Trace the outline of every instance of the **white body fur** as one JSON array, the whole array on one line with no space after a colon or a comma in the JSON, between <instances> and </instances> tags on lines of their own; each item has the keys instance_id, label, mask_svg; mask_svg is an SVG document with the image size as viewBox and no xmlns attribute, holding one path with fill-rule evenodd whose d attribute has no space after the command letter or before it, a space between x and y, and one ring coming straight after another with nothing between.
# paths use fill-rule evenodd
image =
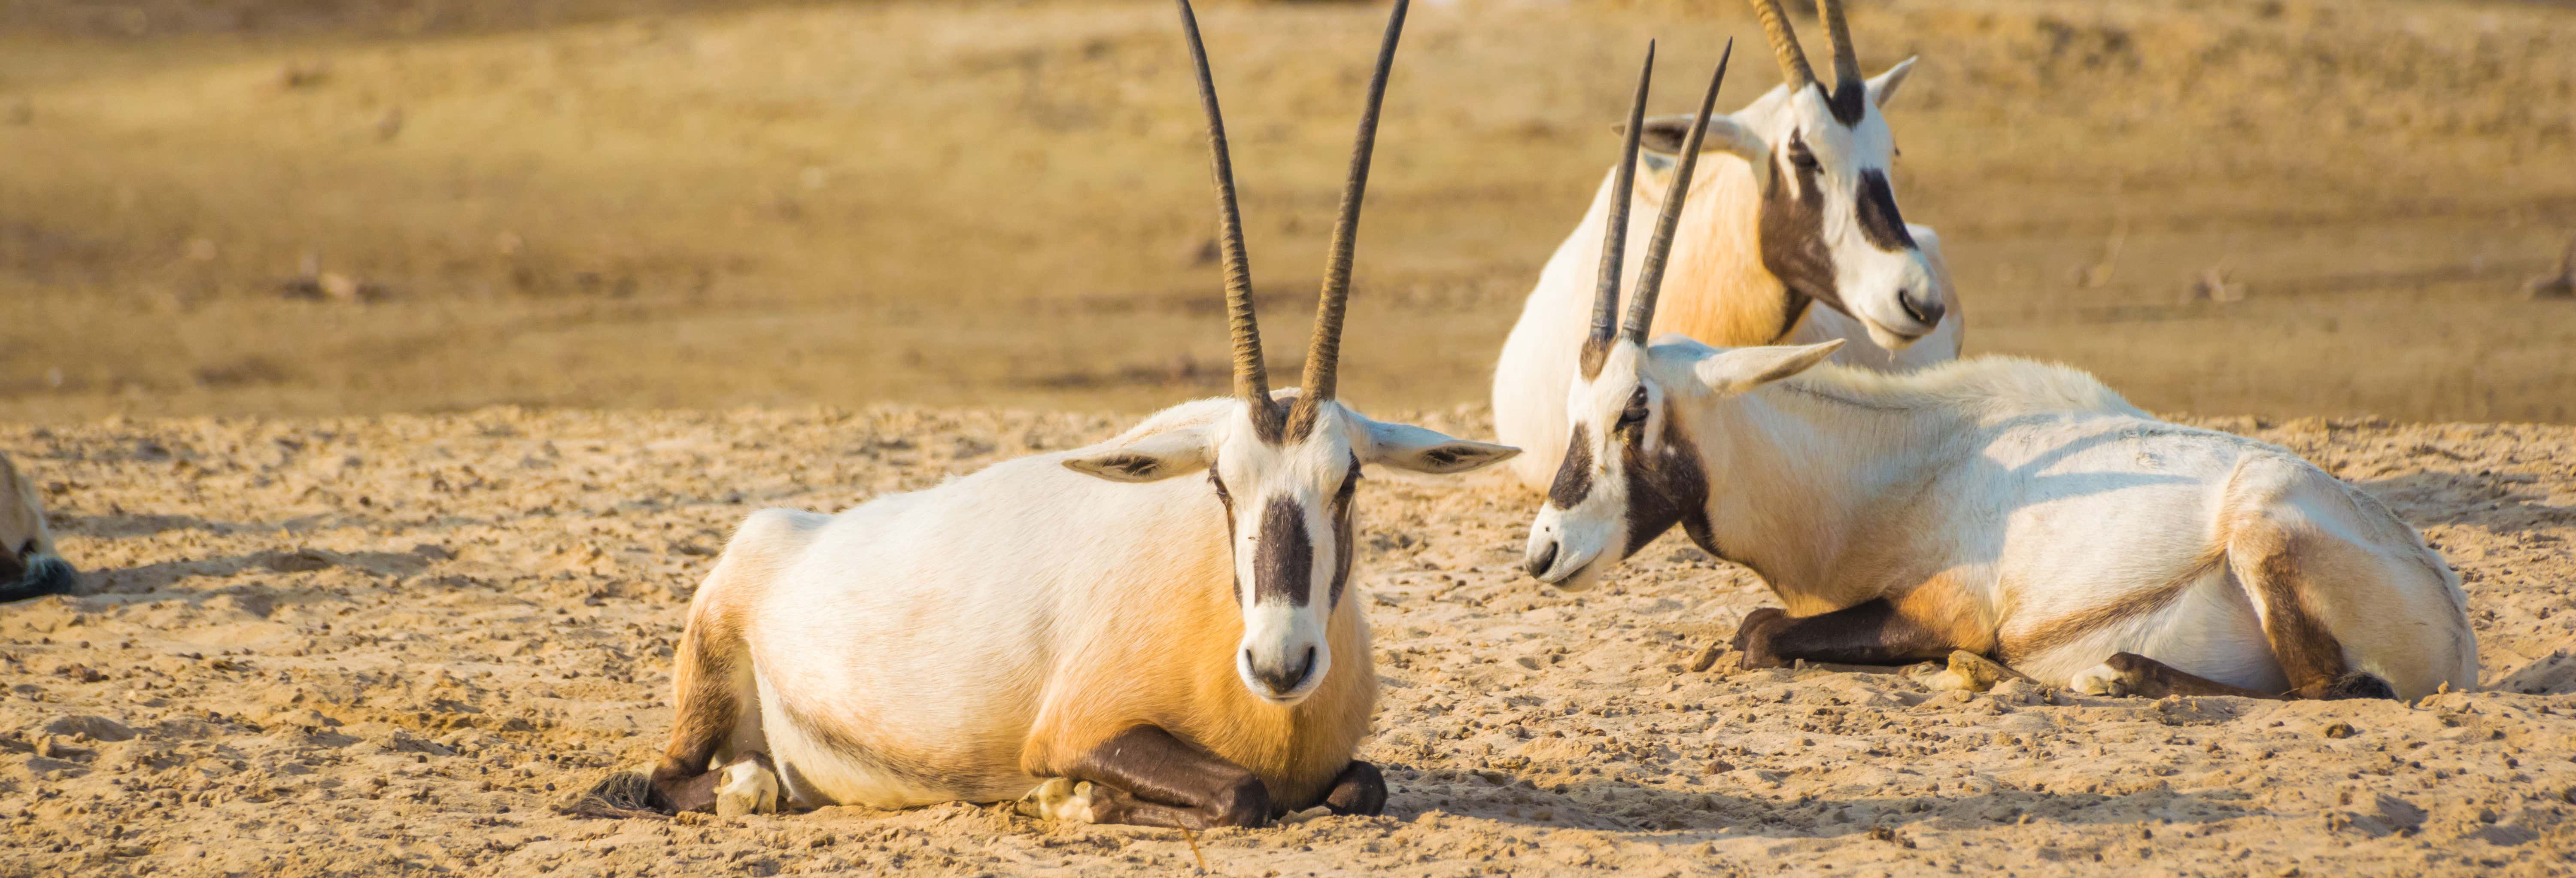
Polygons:
<instances>
[{"instance_id":1,"label":"white body fur","mask_svg":"<svg viewBox=\"0 0 2576 878\"><path fill-rule=\"evenodd\" d=\"M1314 683L1288 703L1257 695L1235 659L1247 638L1245 597L1238 594L1225 510L1205 480L1173 477L1123 484L1067 467L1090 458L1120 459L1171 437L1210 434L1243 410L1238 400L1218 399L1176 405L1116 438L1081 449L1012 460L924 491L884 497L833 516L769 509L747 519L691 604L690 635L732 672L727 684L746 709L712 762L721 765L748 751L766 751L778 765L785 801L804 808L844 802L891 808L945 801L992 801L1019 797L1056 772L1050 768L1131 725L1153 724L1261 776L1282 803L1312 801L1346 764L1369 723L1377 685L1358 597L1311 602L1326 648ZM1510 452L1365 419L1331 403L1316 432L1348 458L1432 471L1461 471L1396 459L1415 451L1482 455L1464 468L1495 462ZM1247 498L1255 481L1219 464Z\"/></svg>"},{"instance_id":2,"label":"white body fur","mask_svg":"<svg viewBox=\"0 0 2576 878\"><path fill-rule=\"evenodd\" d=\"M2271 555L2300 573L2302 601L2340 645L2349 669L2378 675L2406 699L2476 684L2479 662L2458 579L2415 531L2375 500L2276 445L2157 420L2076 370L2005 358L1967 360L1898 377L1830 365L1736 395L1727 391L1728 358L1748 354L1666 337L1643 358L1612 356L1607 372L1625 369L1662 388L1661 417L1681 418L1710 478L1706 520L1716 548L1759 572L1795 616L1826 612L1881 598L2048 685L2078 684L2111 654L2130 651L2215 681L2275 693L2288 686L2263 630L2268 599L2247 581ZM1588 534L1549 508L1535 530L1569 536L1576 589L1614 562L1625 533ZM1638 383L1607 373L1599 384L1614 389ZM2170 600L2150 597L2180 584Z\"/></svg>"}]
</instances>

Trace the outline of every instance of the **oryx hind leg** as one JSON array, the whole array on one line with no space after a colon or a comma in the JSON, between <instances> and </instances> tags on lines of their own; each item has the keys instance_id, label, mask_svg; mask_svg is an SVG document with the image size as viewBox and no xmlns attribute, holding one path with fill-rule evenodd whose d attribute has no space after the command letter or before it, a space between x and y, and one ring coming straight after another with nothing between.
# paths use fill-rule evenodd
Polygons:
<instances>
[{"instance_id":1,"label":"oryx hind leg","mask_svg":"<svg viewBox=\"0 0 2576 878\"><path fill-rule=\"evenodd\" d=\"M770 577L828 517L784 510L762 510L746 519L693 599L674 659L674 725L663 754L649 777L670 811L716 810L720 789L755 783L744 771L736 771L744 756L756 756L769 778L771 808L775 806L777 782L766 755L757 683L743 628Z\"/></svg>"},{"instance_id":2,"label":"oryx hind leg","mask_svg":"<svg viewBox=\"0 0 2576 878\"><path fill-rule=\"evenodd\" d=\"M2189 673L2136 653L2123 652L2112 656L2102 664L2075 674L2069 681L2068 688L2081 693L2116 697L2129 696L2149 698L2172 696L2225 696L2272 699L2280 696L2215 681Z\"/></svg>"},{"instance_id":3,"label":"oryx hind leg","mask_svg":"<svg viewBox=\"0 0 2576 878\"><path fill-rule=\"evenodd\" d=\"M2254 606L2270 650L2289 686L2286 695L2297 698L2398 697L2397 687L2380 670L2414 671L2414 658L2427 653L2426 635L2388 631L2390 623L2422 612L2386 554L2356 540L2390 542L2401 535L2410 544L2415 537L2399 523L2374 521L2340 483L2292 462L2258 458L2241 465L2229 486L2229 510L2223 521L2228 569ZM2371 660L2368 667L2354 667L2355 655Z\"/></svg>"}]
</instances>

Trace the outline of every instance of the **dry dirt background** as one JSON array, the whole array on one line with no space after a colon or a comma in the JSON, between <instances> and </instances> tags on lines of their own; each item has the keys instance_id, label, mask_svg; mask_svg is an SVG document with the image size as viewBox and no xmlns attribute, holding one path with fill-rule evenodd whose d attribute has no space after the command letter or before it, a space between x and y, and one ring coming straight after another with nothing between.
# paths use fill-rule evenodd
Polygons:
<instances>
[{"instance_id":1,"label":"dry dirt background","mask_svg":"<svg viewBox=\"0 0 2576 878\"><path fill-rule=\"evenodd\" d=\"M1139 412L1218 387L1223 366L1198 125L1167 5L1157 2L716 4L695 0L0 0L0 449L33 473L91 593L0 608L0 875L1169 873L1197 860L1172 831L1051 827L981 807L674 821L573 819L551 809L567 792L658 747L681 605L736 520L761 505L833 509L1026 453L1105 437ZM1577 599L1539 590L1513 567L1531 501L1491 480L1367 482L1365 580L1387 697L1367 757L1390 767L1390 814L1196 838L1216 874L1773 873L2563 874L2576 869L2576 427L2402 422L2576 420L2576 303L2516 299L2576 224L2576 11L2561 2L1859 2L1853 20L1868 64L1925 56L1894 116L1908 217L1943 229L1972 319L1971 347L2073 361L2157 410L2266 414L2196 421L2289 445L2391 503L2463 571L2487 669L2481 688L2416 704L2107 701L2012 687L1960 700L1889 675L1685 670L1767 594L1748 574L1668 538L1605 591ZM1741 3L1422 2L1390 98L1360 266L1346 396L1478 436L1485 371L1535 270L1591 193L1637 47L1662 36L1670 70L1703 69L1725 37L1760 40ZM1336 4L1213 4L1203 12L1229 104L1274 352L1297 350L1379 8ZM1744 63L1724 99L1739 104L1777 75ZM2243 299L2192 299L2192 283L2215 268Z\"/></svg>"},{"instance_id":2,"label":"dry dirt background","mask_svg":"<svg viewBox=\"0 0 2576 878\"><path fill-rule=\"evenodd\" d=\"M1190 842L1171 830L1050 826L986 806L667 821L574 819L549 807L610 769L648 759L668 729L668 656L690 591L734 521L762 505L826 509L1113 432L1119 420L1088 415L880 409L633 415L491 409L460 415L303 420L197 419L0 428L0 444L44 472L70 554L92 569L93 594L10 606L0 620L0 875L643 874L1185 872ZM1933 694L1894 674L1687 671L1695 655L1770 596L1748 575L1668 537L1606 589L1577 598L1540 589L1515 568L1528 502L1490 477L1455 483L1372 478L1363 490L1363 604L1375 624L1386 699L1364 756L1387 767L1394 798L1382 818L1312 817L1275 830L1207 832L1196 840L1214 874L1919 874L2566 874L2576 853L2576 656L2569 651L2576 618L2576 427L2393 426L2387 422L2206 422L2285 444L2365 487L2422 527L2464 574L2487 673L2480 690L2406 703L2095 699L2008 685L1988 695ZM1447 430L1481 430L1471 411L1425 416Z\"/></svg>"},{"instance_id":3,"label":"dry dirt background","mask_svg":"<svg viewBox=\"0 0 2576 878\"><path fill-rule=\"evenodd\" d=\"M688 408L901 402L1142 412L1223 383L1201 124L1167 2L719 3L708 0L0 0L0 404L0 419L61 421L108 414L377 413L517 404ZM2028 354L2082 365L2158 411L2576 422L2576 302L2521 302L2514 291L2576 233L2576 8L2564 2L1890 0L1855 4L1852 20L1866 67L1924 59L1891 116L1903 151L1896 181L1908 218L1943 230L1976 350ZM1354 298L1351 395L1381 406L1439 408L1482 397L1491 360L1541 262L1580 216L1617 144L1610 134L1646 38L1662 37L1668 81L1690 81L1730 36L1751 42L1720 100L1735 107L1778 80L1743 0L1595 4L1425 0L1415 14L1388 100ZM1220 3L1207 10L1275 352L1298 351L1382 8L1370 3ZM2234 303L2188 299L2212 270L2245 295ZM1691 96L1674 87L1654 109L1678 113Z\"/></svg>"}]
</instances>

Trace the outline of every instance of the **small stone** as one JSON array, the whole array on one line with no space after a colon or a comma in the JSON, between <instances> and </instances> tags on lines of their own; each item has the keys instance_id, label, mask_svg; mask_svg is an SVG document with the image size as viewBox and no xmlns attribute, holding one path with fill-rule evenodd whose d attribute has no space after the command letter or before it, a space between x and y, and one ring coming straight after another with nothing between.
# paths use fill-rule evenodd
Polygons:
<instances>
[{"instance_id":1,"label":"small stone","mask_svg":"<svg viewBox=\"0 0 2576 878\"><path fill-rule=\"evenodd\" d=\"M2349 738L2355 733L2355 729L2348 723L2338 722L2327 725L2322 732L2326 737L2337 739Z\"/></svg>"}]
</instances>

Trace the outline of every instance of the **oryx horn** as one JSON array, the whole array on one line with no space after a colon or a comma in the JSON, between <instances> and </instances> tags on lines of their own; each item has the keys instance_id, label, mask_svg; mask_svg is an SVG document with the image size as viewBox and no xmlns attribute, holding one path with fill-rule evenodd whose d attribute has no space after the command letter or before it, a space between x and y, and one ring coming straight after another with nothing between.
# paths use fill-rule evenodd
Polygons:
<instances>
[{"instance_id":1,"label":"oryx horn","mask_svg":"<svg viewBox=\"0 0 2576 878\"><path fill-rule=\"evenodd\" d=\"M1317 315L1300 391L1289 419L1288 435L1302 435L1311 427L1322 403L1335 399L1339 350L1351 277L1354 249L1383 98L1408 9L1408 0L1396 0L1388 21L1368 90L1330 243Z\"/></svg>"},{"instance_id":2,"label":"oryx horn","mask_svg":"<svg viewBox=\"0 0 2576 878\"><path fill-rule=\"evenodd\" d=\"M1198 87L1207 121L1212 170L1219 211L1219 230L1232 349L1234 391L1252 410L1255 427L1266 435L1277 435L1280 419L1270 399L1267 374L1254 305L1250 273L1225 130L1211 71L1190 0L1178 0L1182 24L1193 59Z\"/></svg>"},{"instance_id":3,"label":"oryx horn","mask_svg":"<svg viewBox=\"0 0 2576 878\"><path fill-rule=\"evenodd\" d=\"M1785 84L1792 93L1816 80L1790 25L1777 0L1750 0L1756 11L1783 72Z\"/></svg>"},{"instance_id":4,"label":"oryx horn","mask_svg":"<svg viewBox=\"0 0 2576 878\"><path fill-rule=\"evenodd\" d=\"M1713 75L1687 136L1665 199L1638 278L1635 295L1630 303L1624 331L1627 338L1643 345L1653 318L1663 277L1681 213L1687 197L1709 118L1731 57L1732 42L1731 38Z\"/></svg>"},{"instance_id":5,"label":"oryx horn","mask_svg":"<svg viewBox=\"0 0 2576 878\"><path fill-rule=\"evenodd\" d=\"M1587 378L1596 374L1616 334L1625 245L1645 107L1649 95L1657 45L1650 41L1624 129L1621 157L1614 170L1609 218L1605 229L1596 298L1582 361L1583 370Z\"/></svg>"}]
</instances>

